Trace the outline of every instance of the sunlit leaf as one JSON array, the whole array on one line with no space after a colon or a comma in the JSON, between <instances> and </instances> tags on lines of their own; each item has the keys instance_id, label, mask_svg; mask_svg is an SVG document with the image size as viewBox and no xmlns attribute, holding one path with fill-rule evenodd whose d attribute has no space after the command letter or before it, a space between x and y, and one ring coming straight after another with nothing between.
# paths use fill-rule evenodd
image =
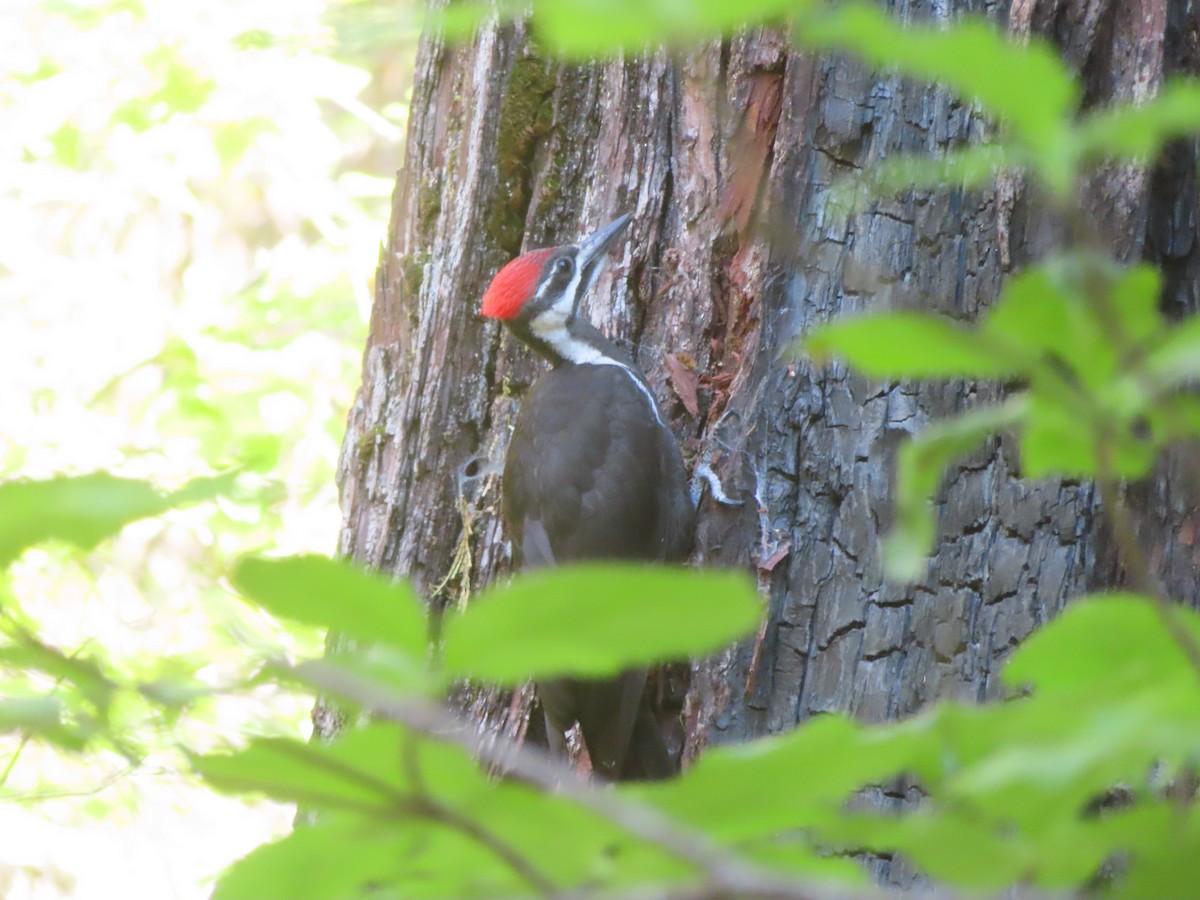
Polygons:
<instances>
[{"instance_id":1,"label":"sunlit leaf","mask_svg":"<svg viewBox=\"0 0 1200 900\"><path fill-rule=\"evenodd\" d=\"M409 782L402 769L403 731L399 726L386 723L375 723L343 735L335 743L327 745L290 738L263 738L254 740L243 750L230 754L192 755L191 760L196 771L208 782L223 791L260 793L285 802L301 802L313 808L383 815L392 811Z\"/></svg>"},{"instance_id":2,"label":"sunlit leaf","mask_svg":"<svg viewBox=\"0 0 1200 900\"><path fill-rule=\"evenodd\" d=\"M319 556L303 556L280 559L248 558L239 563L231 579L239 590L272 613L368 642L389 644L419 659L425 656L427 629L424 611L420 601L406 584L391 582L350 563Z\"/></svg>"},{"instance_id":3,"label":"sunlit leaf","mask_svg":"<svg viewBox=\"0 0 1200 900\"><path fill-rule=\"evenodd\" d=\"M584 59L600 54L624 50L636 51L653 44L669 43L678 45L717 37L732 31L775 19L784 19L811 4L811 0L639 0L539 0L533 7L533 22L538 36L546 41L554 52L570 58ZM520 5L510 4L510 10L520 11Z\"/></svg>"},{"instance_id":4,"label":"sunlit leaf","mask_svg":"<svg viewBox=\"0 0 1200 900\"><path fill-rule=\"evenodd\" d=\"M49 539L61 540L84 549L90 549L132 521L160 514L172 506L172 502L145 482L117 478L103 473L82 476L57 478L45 481L16 481L0 484L0 567L12 562L28 547Z\"/></svg>"},{"instance_id":5,"label":"sunlit leaf","mask_svg":"<svg viewBox=\"0 0 1200 900\"><path fill-rule=\"evenodd\" d=\"M819 360L835 356L842 358L864 373L873 377L918 379L959 377L992 378L1011 374L1016 366L1013 359L969 330L950 320L931 315L904 311L871 314L839 319L818 328L802 341L802 351Z\"/></svg>"},{"instance_id":6,"label":"sunlit leaf","mask_svg":"<svg viewBox=\"0 0 1200 900\"><path fill-rule=\"evenodd\" d=\"M463 809L490 831L503 835L529 859L543 875L558 883L585 888L590 881L598 877L613 889L659 884L694 874L694 869L651 842L638 839L582 805L547 792L535 790L516 782L501 782L496 788L474 796ZM480 894L494 897L494 891L483 890Z\"/></svg>"},{"instance_id":7,"label":"sunlit leaf","mask_svg":"<svg viewBox=\"0 0 1200 900\"><path fill-rule=\"evenodd\" d=\"M349 900L379 895L380 886L394 883L402 857L418 850L421 830L429 827L426 823L340 817L335 821L323 821L297 828L285 838L259 847L229 867L221 877L212 895L213 900L263 900L267 898L304 898L308 900Z\"/></svg>"},{"instance_id":8,"label":"sunlit leaf","mask_svg":"<svg viewBox=\"0 0 1200 900\"><path fill-rule=\"evenodd\" d=\"M8 636L12 643L7 646L0 647L0 666L44 673L59 682L67 684L98 709L103 710L110 701L116 686L95 660L84 654L67 654L41 640L35 635L18 628L13 628Z\"/></svg>"},{"instance_id":9,"label":"sunlit leaf","mask_svg":"<svg viewBox=\"0 0 1200 900\"><path fill-rule=\"evenodd\" d=\"M195 69L180 58L172 47L163 45L146 55L147 66L156 74L160 81L158 88L150 102L162 101L172 113L194 113L202 107L215 88L215 81L206 74Z\"/></svg>"},{"instance_id":10,"label":"sunlit leaf","mask_svg":"<svg viewBox=\"0 0 1200 900\"><path fill-rule=\"evenodd\" d=\"M706 654L748 633L763 612L758 596L741 573L595 564L531 572L476 598L466 612L445 622L443 660L447 672L454 676L474 677L500 684L516 684L531 676L604 675L631 666L682 656Z\"/></svg>"},{"instance_id":11,"label":"sunlit leaf","mask_svg":"<svg viewBox=\"0 0 1200 900\"><path fill-rule=\"evenodd\" d=\"M82 169L85 164L83 149L83 137L79 127L71 123L66 123L50 136L49 140L54 150L54 158L56 162L70 169Z\"/></svg>"},{"instance_id":12,"label":"sunlit leaf","mask_svg":"<svg viewBox=\"0 0 1200 900\"><path fill-rule=\"evenodd\" d=\"M268 49L277 43L275 37L268 31L261 29L254 29L235 35L231 40L231 45L240 50L257 50Z\"/></svg>"},{"instance_id":13,"label":"sunlit leaf","mask_svg":"<svg viewBox=\"0 0 1200 900\"><path fill-rule=\"evenodd\" d=\"M171 493L166 499L171 506L184 506L210 499L217 496L231 494L234 490L241 471L237 469L233 469L214 476L208 476L196 478L187 483L184 487Z\"/></svg>"},{"instance_id":14,"label":"sunlit leaf","mask_svg":"<svg viewBox=\"0 0 1200 900\"><path fill-rule=\"evenodd\" d=\"M889 575L900 580L914 580L922 574L927 556L933 546L935 533L931 501L946 468L957 459L971 452L994 433L1019 426L1029 412L1028 397L1018 396L999 406L980 408L926 427L899 448L896 484L895 520L884 545L885 568Z\"/></svg>"},{"instance_id":15,"label":"sunlit leaf","mask_svg":"<svg viewBox=\"0 0 1200 900\"><path fill-rule=\"evenodd\" d=\"M213 131L213 144L223 167L229 169L238 163L260 135L274 130L272 123L263 117L222 123Z\"/></svg>"},{"instance_id":16,"label":"sunlit leaf","mask_svg":"<svg viewBox=\"0 0 1200 900\"><path fill-rule=\"evenodd\" d=\"M65 749L79 751L85 746L85 738L80 732L64 723L64 707L57 698L46 696L0 696L0 732L14 732L38 736Z\"/></svg>"},{"instance_id":17,"label":"sunlit leaf","mask_svg":"<svg viewBox=\"0 0 1200 900\"><path fill-rule=\"evenodd\" d=\"M805 881L829 884L836 884L845 889L861 888L869 890L870 877L856 859L837 856L831 856L825 848L817 847L806 833L779 834L768 839L741 844L739 850L743 858L770 867L773 871ZM846 890L847 895L853 895L853 890Z\"/></svg>"}]
</instances>

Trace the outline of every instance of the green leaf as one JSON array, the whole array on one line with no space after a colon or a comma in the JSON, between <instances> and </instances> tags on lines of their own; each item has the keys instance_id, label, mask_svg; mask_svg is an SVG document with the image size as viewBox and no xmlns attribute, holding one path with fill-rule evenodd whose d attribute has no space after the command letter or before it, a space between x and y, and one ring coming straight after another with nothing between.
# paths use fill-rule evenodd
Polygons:
<instances>
[{"instance_id":1,"label":"green leaf","mask_svg":"<svg viewBox=\"0 0 1200 900\"><path fill-rule=\"evenodd\" d=\"M1011 686L1031 685L1041 692L1070 692L1093 687L1100 689L1106 682L1135 680L1147 684L1161 683L1169 679L1193 674L1185 656L1163 622L1154 600L1135 594L1116 593L1076 599L1057 619L1035 632L1018 647L1004 668L1003 679ZM1200 618L1195 611L1180 606L1175 609L1176 617L1195 642L1200 643Z\"/></svg>"},{"instance_id":2,"label":"green leaf","mask_svg":"<svg viewBox=\"0 0 1200 900\"><path fill-rule=\"evenodd\" d=\"M840 844L851 847L865 847L875 852L904 854L928 875L968 890L994 892L1016 881L1029 869L1035 850L1026 837L977 816L956 813L952 810L937 810L936 812L920 811L901 817L849 815L836 825L822 831Z\"/></svg>"},{"instance_id":3,"label":"green leaf","mask_svg":"<svg viewBox=\"0 0 1200 900\"><path fill-rule=\"evenodd\" d=\"M272 613L368 642L389 644L421 660L426 654L427 626L423 606L406 584L389 582L350 563L319 556L302 556L281 559L247 558L240 562L231 579L240 591Z\"/></svg>"},{"instance_id":4,"label":"green leaf","mask_svg":"<svg viewBox=\"0 0 1200 900\"><path fill-rule=\"evenodd\" d=\"M1097 387L1105 383L1116 367L1117 351L1106 338L1091 308L1078 294L1078 273L1068 272L1065 264L1060 261L1031 268L1008 279L996 303L981 326L981 332L1027 356L1026 370L1031 369L1039 359L1048 360L1060 367L1064 363L1086 386Z\"/></svg>"},{"instance_id":5,"label":"green leaf","mask_svg":"<svg viewBox=\"0 0 1200 900\"><path fill-rule=\"evenodd\" d=\"M492 788L472 796L459 809L492 833L500 835L532 862L543 875L560 884L585 888L600 878L610 890L622 887L633 888L647 884L660 884L692 875L692 869L653 843L635 838L606 819L577 803L518 783L501 781ZM473 896L497 896L496 889L476 890Z\"/></svg>"},{"instance_id":6,"label":"green leaf","mask_svg":"<svg viewBox=\"0 0 1200 900\"><path fill-rule=\"evenodd\" d=\"M228 495L234 492L239 477L243 470L238 467L217 475L195 478L177 491L171 493L165 500L172 507L186 506L207 500L220 495Z\"/></svg>"},{"instance_id":7,"label":"green leaf","mask_svg":"<svg viewBox=\"0 0 1200 900\"><path fill-rule=\"evenodd\" d=\"M939 82L964 98L977 100L989 111L1004 120L1037 152L1030 160L1037 163L1047 181L1057 189L1068 188L1071 178L1066 129L1078 101L1079 87L1056 52L1036 38L1025 47L1009 39L988 22L980 19L963 19L948 27L904 26L873 4L859 2L821 8L802 18L797 35L803 44L851 51L873 65L897 70L903 75Z\"/></svg>"},{"instance_id":8,"label":"green leaf","mask_svg":"<svg viewBox=\"0 0 1200 900\"><path fill-rule=\"evenodd\" d=\"M1096 471L1096 441L1091 423L1083 410L1072 408L1047 400L1038 392L1031 394L1030 414L1021 437L1021 469L1024 476L1030 478L1040 478L1053 476L1088 477Z\"/></svg>"},{"instance_id":9,"label":"green leaf","mask_svg":"<svg viewBox=\"0 0 1200 900\"><path fill-rule=\"evenodd\" d=\"M945 469L955 460L973 451L994 433L1018 426L1027 416L1029 407L1028 396L1020 395L999 406L978 408L951 419L928 426L901 447L898 454L895 521L884 545L884 567L889 576L901 580L915 580L922 574L926 558L934 545L935 531L931 502Z\"/></svg>"},{"instance_id":10,"label":"green leaf","mask_svg":"<svg viewBox=\"0 0 1200 900\"><path fill-rule=\"evenodd\" d=\"M1170 329L1164 338L1148 355L1145 362L1145 370L1156 381L1166 385L1172 385L1200 377L1200 315L1192 315Z\"/></svg>"},{"instance_id":11,"label":"green leaf","mask_svg":"<svg viewBox=\"0 0 1200 900\"><path fill-rule=\"evenodd\" d=\"M190 755L193 766L200 775L217 789L236 793L256 792L284 802L298 802L315 809L384 815L390 813L409 783L401 768L404 732L399 726L388 723L374 723L344 735L331 745L306 742L291 738L263 738L254 740L244 749L232 754Z\"/></svg>"},{"instance_id":12,"label":"green leaf","mask_svg":"<svg viewBox=\"0 0 1200 900\"><path fill-rule=\"evenodd\" d=\"M1160 801L1134 810L1127 814L1128 823L1120 822L1128 838L1118 845L1129 850L1129 863L1118 875L1110 897L1155 900L1159 898L1200 896L1200 820L1195 803L1185 804L1178 801Z\"/></svg>"},{"instance_id":13,"label":"green leaf","mask_svg":"<svg viewBox=\"0 0 1200 900\"><path fill-rule=\"evenodd\" d=\"M1104 410L1089 410L1085 404L1064 402L1035 386L1021 442L1022 474L1031 478L1062 476L1083 478L1097 475L1101 468L1099 454L1106 453L1114 474L1124 478L1138 478L1147 474L1153 466L1156 448L1154 434L1142 435L1128 416L1121 417Z\"/></svg>"},{"instance_id":14,"label":"green leaf","mask_svg":"<svg viewBox=\"0 0 1200 900\"><path fill-rule=\"evenodd\" d=\"M220 123L214 127L212 135L213 144L224 170L230 171L239 163L247 151L251 148L261 135L275 130L272 122L265 118L252 118Z\"/></svg>"},{"instance_id":15,"label":"green leaf","mask_svg":"<svg viewBox=\"0 0 1200 900\"><path fill-rule=\"evenodd\" d=\"M10 635L13 645L0 647L0 665L19 670L43 672L60 682L73 687L84 698L102 712L111 701L116 686L106 675L97 661L87 656L79 654L67 655L57 648L43 642L35 635L20 628L12 628Z\"/></svg>"},{"instance_id":16,"label":"green leaf","mask_svg":"<svg viewBox=\"0 0 1200 900\"><path fill-rule=\"evenodd\" d=\"M64 723L64 707L57 698L46 696L0 696L0 733L7 732L26 733L36 735L67 750L81 751L87 741L82 733Z\"/></svg>"},{"instance_id":17,"label":"green leaf","mask_svg":"<svg viewBox=\"0 0 1200 900\"><path fill-rule=\"evenodd\" d=\"M68 169L83 170L86 166L87 161L84 151L84 142L82 134L78 126L69 122L64 124L48 138L54 151L54 160Z\"/></svg>"},{"instance_id":18,"label":"green leaf","mask_svg":"<svg viewBox=\"0 0 1200 900\"><path fill-rule=\"evenodd\" d=\"M786 17L811 4L811 0L654 0L542 0L533 6L533 21L538 37L546 41L557 55L580 60L596 55L624 50L637 51L654 44L682 45L712 38L773 19ZM509 13L521 14L520 4L509 3Z\"/></svg>"},{"instance_id":19,"label":"green leaf","mask_svg":"<svg viewBox=\"0 0 1200 900\"><path fill-rule=\"evenodd\" d=\"M0 697L0 730L20 730L25 729L36 730L56 728L61 724L63 711L60 703L54 697L41 696L37 697Z\"/></svg>"},{"instance_id":20,"label":"green leaf","mask_svg":"<svg viewBox=\"0 0 1200 900\"><path fill-rule=\"evenodd\" d=\"M1126 342L1130 344L1142 344L1158 336L1164 324L1159 308L1162 286L1161 274L1158 269L1148 264L1139 264L1117 272L1111 289L1112 312Z\"/></svg>"},{"instance_id":21,"label":"green leaf","mask_svg":"<svg viewBox=\"0 0 1200 900\"><path fill-rule=\"evenodd\" d=\"M145 60L148 68L155 73L160 82L158 88L148 102L163 102L172 113L196 113L206 102L217 86L213 79L193 68L181 59L174 49L164 45L157 48L146 55Z\"/></svg>"},{"instance_id":22,"label":"green leaf","mask_svg":"<svg viewBox=\"0 0 1200 900\"><path fill-rule=\"evenodd\" d=\"M948 796L969 802L999 822L1013 823L1032 838L1054 831L1114 785L1137 783L1156 762L1172 768L1193 752L1200 735L1200 694L1176 681L1165 690L1112 687L1102 692L1095 687L1032 700L1024 704L1025 730L1016 740L995 740L987 755L949 775L945 788ZM1094 702L1098 694L1104 697L1103 703Z\"/></svg>"},{"instance_id":23,"label":"green leaf","mask_svg":"<svg viewBox=\"0 0 1200 900\"><path fill-rule=\"evenodd\" d=\"M1155 443L1159 446L1177 440L1200 437L1200 397L1189 393L1177 393L1163 397L1159 397L1146 412L1147 419L1153 431Z\"/></svg>"},{"instance_id":24,"label":"green leaf","mask_svg":"<svg viewBox=\"0 0 1200 900\"><path fill-rule=\"evenodd\" d=\"M620 788L719 840L740 843L751 839L772 838L795 828L819 826L835 819L845 799L860 787L883 782L911 768L916 758L936 751L928 734L865 728L844 715L819 715L790 733L743 744L709 750L678 779L651 785ZM745 802L746 797L756 797L754 804Z\"/></svg>"},{"instance_id":25,"label":"green leaf","mask_svg":"<svg viewBox=\"0 0 1200 900\"><path fill-rule=\"evenodd\" d=\"M854 859L829 856L826 849L814 845L807 835L793 833L789 835L776 835L764 840L740 845L739 849L744 859L761 864L793 878L840 887L846 897L860 895L845 888L863 888L862 893L869 893L872 882L862 865Z\"/></svg>"},{"instance_id":26,"label":"green leaf","mask_svg":"<svg viewBox=\"0 0 1200 900\"><path fill-rule=\"evenodd\" d=\"M1012 374L1016 366L1012 357L956 323L940 317L912 312L887 312L844 318L819 327L802 342L801 350L819 360L838 355L866 374L874 377L920 379L959 377L994 378Z\"/></svg>"},{"instance_id":27,"label":"green leaf","mask_svg":"<svg viewBox=\"0 0 1200 900\"><path fill-rule=\"evenodd\" d=\"M1093 113L1084 119L1076 131L1081 154L1090 159L1106 159L1153 160L1168 140L1200 131L1200 82L1193 80L1178 80L1166 85L1157 97L1140 104L1123 104Z\"/></svg>"},{"instance_id":28,"label":"green leaf","mask_svg":"<svg viewBox=\"0 0 1200 900\"><path fill-rule=\"evenodd\" d=\"M682 570L631 565L595 564L525 573L507 586L494 589L475 599L465 613L445 623L443 660L446 671L453 677L474 677L504 685L516 685L527 678L563 675L600 676L628 667L681 656L706 654L740 637L753 628L763 610L757 594L743 575L731 572Z\"/></svg>"},{"instance_id":29,"label":"green leaf","mask_svg":"<svg viewBox=\"0 0 1200 900\"><path fill-rule=\"evenodd\" d=\"M16 481L0 484L0 568L7 565L19 557L26 548L50 539L62 540L87 551L132 521L160 514L172 506L171 500L162 496L148 483L117 478L103 473L76 477L62 477L44 481Z\"/></svg>"},{"instance_id":30,"label":"green leaf","mask_svg":"<svg viewBox=\"0 0 1200 900\"><path fill-rule=\"evenodd\" d=\"M1081 384L1099 394L1107 391L1133 347L1143 345L1160 332L1163 323L1157 307L1160 290L1160 276L1153 267L1142 265L1121 269L1106 259L1091 254L1074 254L1049 261L1015 275L1007 281L998 300L981 327L981 332L1008 347L1014 354L1023 351L1030 357L1025 368L1034 374L1038 358L1066 364Z\"/></svg>"},{"instance_id":31,"label":"green leaf","mask_svg":"<svg viewBox=\"0 0 1200 900\"><path fill-rule=\"evenodd\" d=\"M273 898L303 898L307 900L343 900L395 895L379 892L380 887L394 884L402 858L417 850L421 830L430 827L423 822L393 822L341 816L335 820L300 826L283 839L261 846L233 864L223 873L212 895L213 900L269 900Z\"/></svg>"}]
</instances>

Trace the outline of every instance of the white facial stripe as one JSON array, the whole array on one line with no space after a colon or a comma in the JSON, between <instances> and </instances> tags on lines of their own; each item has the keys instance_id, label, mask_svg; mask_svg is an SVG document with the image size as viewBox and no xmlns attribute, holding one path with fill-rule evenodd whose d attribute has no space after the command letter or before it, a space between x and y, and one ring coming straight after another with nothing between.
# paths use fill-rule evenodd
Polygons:
<instances>
[{"instance_id":1,"label":"white facial stripe","mask_svg":"<svg viewBox=\"0 0 1200 900\"><path fill-rule=\"evenodd\" d=\"M560 311L564 314L570 314L575 308L575 300L579 286L581 274L576 264L572 278L557 301L551 307L556 313Z\"/></svg>"},{"instance_id":2,"label":"white facial stripe","mask_svg":"<svg viewBox=\"0 0 1200 900\"><path fill-rule=\"evenodd\" d=\"M578 290L581 275L580 270L576 267L571 281L567 284L559 298L547 309L557 311L564 308L568 313L575 307L575 298ZM547 291L553 283L553 278L546 278L538 288L531 302L541 301Z\"/></svg>"},{"instance_id":3,"label":"white facial stripe","mask_svg":"<svg viewBox=\"0 0 1200 900\"><path fill-rule=\"evenodd\" d=\"M602 365L615 366L626 373L646 399L657 422L665 427L654 397L641 379L625 364L604 354L598 349L587 343L572 336L566 327L567 314L562 314L556 305L534 319L531 325L532 333L547 344L562 358L579 365Z\"/></svg>"}]
</instances>

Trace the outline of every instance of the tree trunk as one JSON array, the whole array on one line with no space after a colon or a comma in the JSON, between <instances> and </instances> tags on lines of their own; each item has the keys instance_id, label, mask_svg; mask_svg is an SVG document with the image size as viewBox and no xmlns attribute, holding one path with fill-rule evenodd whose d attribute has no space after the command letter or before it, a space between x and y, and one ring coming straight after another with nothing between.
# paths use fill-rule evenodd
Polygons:
<instances>
[{"instance_id":1,"label":"tree trunk","mask_svg":"<svg viewBox=\"0 0 1200 900\"><path fill-rule=\"evenodd\" d=\"M873 72L852 59L793 50L777 31L758 30L675 57L665 53L575 67L539 57L522 25L490 25L466 46L450 47L428 35L419 52L405 163L398 177L359 392L342 452L343 554L412 581L435 603L459 602L503 574L509 559L498 512L498 471L516 408L542 366L477 312L491 274L520 251L570 240L624 211L634 214L629 238L595 292L589 315L604 331L630 342L691 462L709 460L741 507L702 504L697 555L700 564L754 570L769 601L769 618L759 637L695 668L686 716L689 750L789 729L818 711L847 710L869 722L906 715L937 697L988 698L1001 692L995 674L1014 645L1076 595L1115 583L1120 576L1092 483L1018 480L1014 442L995 440L951 473L937 500L939 543L926 578L912 586L881 579L879 539L889 526L895 447L930 421L1001 395L997 385L880 383L838 367L820 368L779 358L806 329L844 313L888 307L921 307L970 321L993 301L1007 272L1053 248L1059 231L1015 178L982 192L913 192L882 201L840 227L822 211L832 181L897 151L939 153L989 133L976 110L934 87ZM1007 3L914 3L911 18L947 17L981 7L1016 35L1038 33L1054 41L1085 82L1088 106L1153 95L1166 75L1197 70L1198 12L1186 0L1017 0ZM1109 169L1090 180L1088 201L1121 259L1149 259L1167 272L1166 308L1175 313L1197 309L1200 280L1196 143L1177 143L1154 170ZM1144 542L1174 595L1196 603L1196 492L1184 490L1184 459L1176 454L1149 483L1132 487ZM523 734L529 698L473 697L476 715L516 735Z\"/></svg>"}]
</instances>

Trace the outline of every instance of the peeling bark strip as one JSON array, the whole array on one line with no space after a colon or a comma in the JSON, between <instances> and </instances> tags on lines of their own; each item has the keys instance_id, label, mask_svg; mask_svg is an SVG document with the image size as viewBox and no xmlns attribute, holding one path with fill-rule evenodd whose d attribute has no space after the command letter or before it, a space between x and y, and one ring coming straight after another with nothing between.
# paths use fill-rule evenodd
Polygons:
<instances>
[{"instance_id":1,"label":"peeling bark strip","mask_svg":"<svg viewBox=\"0 0 1200 900\"><path fill-rule=\"evenodd\" d=\"M1017 481L1015 447L993 440L953 474L938 499L940 544L927 578L916 587L884 584L878 544L890 518L893 455L898 444L929 421L999 395L991 384L881 384L845 371L779 363L779 354L810 326L847 312L915 302L963 319L975 316L995 298L1006 268L994 236L1008 200L994 191L912 193L884 201L839 229L822 216L822 196L836 177L897 151L939 151L977 139L983 128L971 109L940 90L869 71L849 58L813 58L763 30L708 44L676 61L663 54L578 67L538 58L521 26L490 26L470 45L451 48L427 36L420 51L405 162L398 180L359 392L341 456L342 553L403 577L442 603L503 574L508 558L497 514L496 465L480 465L481 478L458 478L468 460L500 461L517 404L540 365L476 314L490 274L518 251L570 239L624 211L634 214L630 240L596 290L591 316L605 331L631 343L683 446L711 461L741 507L704 507L698 557L704 565L759 569L771 612L761 638L696 668L685 714L690 749L789 729L816 712L842 708L872 722L906 714L937 697L987 698L1000 692L993 674L1013 646L1076 594L1112 583L1117 574L1096 520L1097 497L1091 484ZM1050 37L1081 72L1090 105L1149 95L1173 72L1197 71L1195 8L1183 0L1022 0L1000 23ZM1200 267L1196 179L1198 144L1177 144L1159 169L1102 172L1091 187L1089 200L1123 258L1145 257L1165 265L1170 310L1196 309ZM1172 458L1156 481L1132 492L1142 505L1141 533L1172 592L1196 603L1197 510ZM1058 228L1015 186L1004 251L1019 265L1045 252ZM477 693L468 699L477 718L519 735L528 705ZM951 2L952 14L978 7Z\"/></svg>"}]
</instances>

